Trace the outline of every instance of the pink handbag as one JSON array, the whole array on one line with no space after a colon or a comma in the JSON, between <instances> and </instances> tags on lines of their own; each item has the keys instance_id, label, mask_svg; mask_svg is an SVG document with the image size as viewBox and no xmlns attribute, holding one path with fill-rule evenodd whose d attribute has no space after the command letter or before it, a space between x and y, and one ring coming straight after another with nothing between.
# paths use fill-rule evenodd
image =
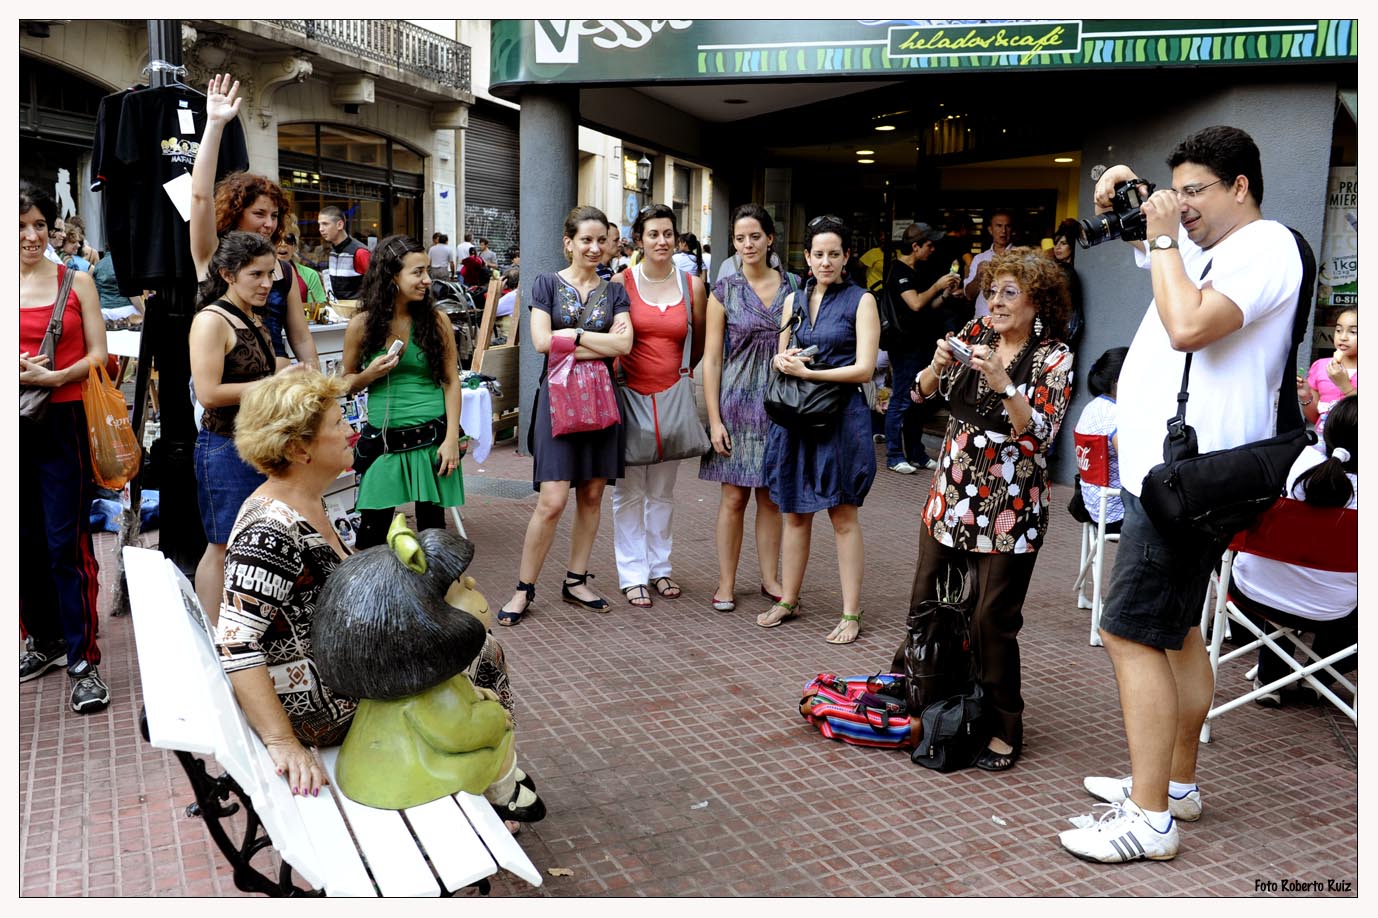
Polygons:
<instances>
[{"instance_id":1,"label":"pink handbag","mask_svg":"<svg viewBox=\"0 0 1378 918\"><path fill-rule=\"evenodd\" d=\"M602 430L620 422L621 418L610 375L603 359L577 360L574 356L575 346L572 337L554 336L551 340L547 387L553 436Z\"/></svg>"}]
</instances>

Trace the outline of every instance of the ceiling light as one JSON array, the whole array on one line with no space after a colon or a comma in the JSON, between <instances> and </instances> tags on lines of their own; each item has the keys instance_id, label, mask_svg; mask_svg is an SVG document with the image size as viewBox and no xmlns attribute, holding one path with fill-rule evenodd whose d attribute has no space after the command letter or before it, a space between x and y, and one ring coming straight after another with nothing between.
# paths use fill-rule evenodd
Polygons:
<instances>
[{"instance_id":1,"label":"ceiling light","mask_svg":"<svg viewBox=\"0 0 1378 918\"><path fill-rule=\"evenodd\" d=\"M747 104L748 100L740 98L727 98L723 100L724 104L735 105L740 105Z\"/></svg>"},{"instance_id":2,"label":"ceiling light","mask_svg":"<svg viewBox=\"0 0 1378 918\"><path fill-rule=\"evenodd\" d=\"M860 164L872 164L876 161L871 158L861 158L856 161Z\"/></svg>"},{"instance_id":3,"label":"ceiling light","mask_svg":"<svg viewBox=\"0 0 1378 918\"><path fill-rule=\"evenodd\" d=\"M883 132L892 131L896 129L894 125L877 125L874 130Z\"/></svg>"},{"instance_id":4,"label":"ceiling light","mask_svg":"<svg viewBox=\"0 0 1378 918\"><path fill-rule=\"evenodd\" d=\"M1066 164L1075 162L1073 157L1060 156L1062 157L1055 157L1053 161L1059 164Z\"/></svg>"},{"instance_id":5,"label":"ceiling light","mask_svg":"<svg viewBox=\"0 0 1378 918\"><path fill-rule=\"evenodd\" d=\"M866 156L874 154L875 150L864 149L856 151L856 155L861 156Z\"/></svg>"}]
</instances>

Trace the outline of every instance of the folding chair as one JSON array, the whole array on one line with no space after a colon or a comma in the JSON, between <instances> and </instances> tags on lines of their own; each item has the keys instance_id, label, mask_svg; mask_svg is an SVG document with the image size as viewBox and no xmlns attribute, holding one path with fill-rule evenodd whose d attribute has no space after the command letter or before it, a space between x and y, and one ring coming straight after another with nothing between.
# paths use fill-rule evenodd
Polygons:
<instances>
[{"instance_id":1,"label":"folding chair","mask_svg":"<svg viewBox=\"0 0 1378 918\"><path fill-rule=\"evenodd\" d=\"M1103 646L1099 634L1099 624L1103 603L1104 548L1106 541L1119 542L1119 534L1106 532L1106 521L1108 498L1119 494L1119 489L1110 486L1109 436L1088 434L1076 432L1074 436L1077 462L1081 481L1096 487L1099 497L1096 522L1082 522L1079 572L1074 584L1078 608L1088 608L1092 611L1089 640L1090 646ZM1088 576L1092 584L1092 596L1090 600L1085 597L1084 590Z\"/></svg>"},{"instance_id":2,"label":"folding chair","mask_svg":"<svg viewBox=\"0 0 1378 918\"><path fill-rule=\"evenodd\" d=\"M1210 631L1209 655L1213 676L1219 673L1219 664L1254 652L1264 645L1286 663L1293 672L1210 709L1200 734L1201 742L1210 742L1211 721L1226 712L1286 686L1305 682L1357 724L1357 710L1316 679L1313 674L1323 669L1351 693L1357 706L1357 686L1331 666L1357 652L1357 642L1322 659L1302 640L1294 629L1267 622L1270 630L1263 631L1244 615L1228 594L1234 559L1242 553L1321 571L1356 573L1358 547L1357 510L1338 508L1319 508L1298 500L1283 497L1267 510L1251 528L1236 535L1223 555L1216 588L1213 622ZM1245 629L1256 639L1221 656L1220 649L1229 624ZM1301 648L1309 662L1304 664L1294 659L1292 648Z\"/></svg>"}]
</instances>

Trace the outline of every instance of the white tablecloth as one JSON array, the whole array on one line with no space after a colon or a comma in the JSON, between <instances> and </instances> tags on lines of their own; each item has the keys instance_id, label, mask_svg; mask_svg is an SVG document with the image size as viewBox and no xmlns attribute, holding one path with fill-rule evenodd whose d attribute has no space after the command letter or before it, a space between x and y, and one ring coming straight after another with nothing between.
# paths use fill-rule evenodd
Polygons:
<instances>
[{"instance_id":1,"label":"white tablecloth","mask_svg":"<svg viewBox=\"0 0 1378 918\"><path fill-rule=\"evenodd\" d=\"M494 442L491 401L491 394L485 386L477 389L462 389L461 426L466 434L475 442L469 454L478 463L485 461Z\"/></svg>"}]
</instances>

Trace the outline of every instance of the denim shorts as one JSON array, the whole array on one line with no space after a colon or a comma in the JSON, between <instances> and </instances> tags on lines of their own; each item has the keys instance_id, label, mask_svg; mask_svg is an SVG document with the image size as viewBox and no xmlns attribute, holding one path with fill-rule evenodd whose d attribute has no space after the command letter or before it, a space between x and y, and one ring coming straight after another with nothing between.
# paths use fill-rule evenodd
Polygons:
<instances>
[{"instance_id":1,"label":"denim shorts","mask_svg":"<svg viewBox=\"0 0 1378 918\"><path fill-rule=\"evenodd\" d=\"M1199 626L1210 573L1219 566L1226 543L1218 540L1202 540L1188 544L1164 538L1149 519L1137 497L1127 491L1121 491L1124 514L1118 550L1100 626L1105 632L1140 644L1165 650L1180 650L1190 628Z\"/></svg>"},{"instance_id":2,"label":"denim shorts","mask_svg":"<svg viewBox=\"0 0 1378 918\"><path fill-rule=\"evenodd\" d=\"M258 472L238 455L233 439L202 429L198 432L194 456L200 514L207 541L212 544L226 544L241 506L246 498L265 481L266 477Z\"/></svg>"}]
</instances>

